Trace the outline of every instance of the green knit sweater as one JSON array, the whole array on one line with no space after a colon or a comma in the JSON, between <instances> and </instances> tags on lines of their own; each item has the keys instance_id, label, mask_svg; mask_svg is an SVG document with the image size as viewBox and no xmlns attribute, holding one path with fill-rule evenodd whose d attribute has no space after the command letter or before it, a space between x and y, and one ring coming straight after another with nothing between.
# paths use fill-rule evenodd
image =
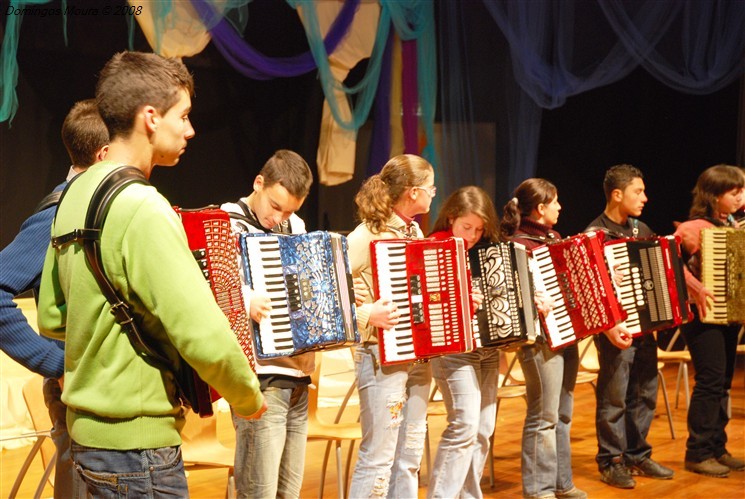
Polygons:
<instances>
[{"instance_id":1,"label":"green knit sweater","mask_svg":"<svg viewBox=\"0 0 745 499\"><path fill-rule=\"evenodd\" d=\"M155 448L179 445L181 441L179 433L184 421L182 408L176 402L172 375L147 362L135 352L127 336L115 321L108 304L89 269L81 245L75 242L56 250L50 246L47 252L40 290L38 320L42 334L66 342L63 400L68 406L67 424L73 440L82 445L97 448L122 450ZM180 220L167 201L154 187L137 184L125 188L113 201L100 239L104 272L125 301L131 305L145 333L160 342L174 363L178 362L177 351L205 381L221 393L239 414L250 415L260 408L263 400L258 382L189 249ZM60 236L82 226L91 196L103 177L118 165L103 161L92 167L72 184L58 210L51 236Z\"/></svg>"}]
</instances>

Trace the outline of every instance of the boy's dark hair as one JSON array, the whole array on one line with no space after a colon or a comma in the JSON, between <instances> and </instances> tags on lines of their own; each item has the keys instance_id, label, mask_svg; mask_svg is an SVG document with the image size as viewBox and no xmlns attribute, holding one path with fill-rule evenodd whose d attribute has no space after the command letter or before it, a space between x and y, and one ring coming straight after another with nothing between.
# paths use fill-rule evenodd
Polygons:
<instances>
[{"instance_id":1,"label":"boy's dark hair","mask_svg":"<svg viewBox=\"0 0 745 499\"><path fill-rule=\"evenodd\" d=\"M87 99L74 104L64 120L61 131L62 140L74 166L83 167L89 167L97 161L97 153L101 148L109 143L109 133L98 111L95 99Z\"/></svg>"},{"instance_id":2,"label":"boy's dark hair","mask_svg":"<svg viewBox=\"0 0 745 499\"><path fill-rule=\"evenodd\" d=\"M616 188L622 191L636 178L643 179L643 174L639 169L629 164L620 164L611 167L606 171L603 183L604 192L606 197L606 201L610 201L611 194Z\"/></svg>"},{"instance_id":3,"label":"boy's dark hair","mask_svg":"<svg viewBox=\"0 0 745 499\"><path fill-rule=\"evenodd\" d=\"M126 51L115 54L106 64L100 74L96 89L96 99L100 114L108 129L111 140L121 136L126 137L130 135L136 114L144 105L152 105L159 113L164 114L178 102L180 90L185 90L193 96L194 85L192 76L182 62L175 58L165 58L153 53L133 52Z\"/></svg>"},{"instance_id":4,"label":"boy's dark hair","mask_svg":"<svg viewBox=\"0 0 745 499\"><path fill-rule=\"evenodd\" d=\"M308 194L313 181L312 173L306 161L298 154L290 150L286 150L282 149L275 152L264 165L259 173L264 179L264 186L269 187L277 183L286 188L291 195L299 199L305 198Z\"/></svg>"}]
</instances>

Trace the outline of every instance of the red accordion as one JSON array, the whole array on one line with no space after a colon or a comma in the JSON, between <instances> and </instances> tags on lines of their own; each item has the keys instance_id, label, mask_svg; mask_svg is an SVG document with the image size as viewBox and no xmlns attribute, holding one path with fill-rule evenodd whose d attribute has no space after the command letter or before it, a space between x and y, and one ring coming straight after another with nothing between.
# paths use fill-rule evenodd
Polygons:
<instances>
[{"instance_id":1,"label":"red accordion","mask_svg":"<svg viewBox=\"0 0 745 499\"><path fill-rule=\"evenodd\" d=\"M664 236L639 239L624 238L607 241L604 246L604 252L609 269L623 272L624 278L618 288L621 305L628 315L624 325L634 337L653 331L674 327L689 321L692 317L683 271L683 265L680 248L680 239L675 236Z\"/></svg>"},{"instance_id":2,"label":"red accordion","mask_svg":"<svg viewBox=\"0 0 745 499\"><path fill-rule=\"evenodd\" d=\"M399 324L388 330L379 330L378 338L382 365L389 365L427 359L439 355L467 352L474 348L472 327L470 294L471 290L468 260L464 241L458 237L442 240L425 239L421 240L397 239L378 240L371 243L371 258L375 298L389 297L397 305L400 316Z\"/></svg>"},{"instance_id":3,"label":"red accordion","mask_svg":"<svg viewBox=\"0 0 745 499\"><path fill-rule=\"evenodd\" d=\"M554 350L570 345L587 336L607 330L626 318L626 314L618 302L604 257L601 239L596 232L588 232L546 244L533 249L532 253L537 263L538 273L536 280L536 289L545 291L554 301L554 307L548 315L541 316L549 347Z\"/></svg>"},{"instance_id":4,"label":"red accordion","mask_svg":"<svg viewBox=\"0 0 745 499\"><path fill-rule=\"evenodd\" d=\"M174 208L180 217L186 233L190 249L209 283L216 301L228 319L231 327L249 361L251 368L255 370L255 359L249 322L243 298L238 263L238 254L235 236L232 234L229 215L216 207L211 206L198 209L190 209ZM211 403L221 396L195 375L197 391L200 396L200 407L209 408L209 414L198 411L202 416L211 415Z\"/></svg>"}]
</instances>

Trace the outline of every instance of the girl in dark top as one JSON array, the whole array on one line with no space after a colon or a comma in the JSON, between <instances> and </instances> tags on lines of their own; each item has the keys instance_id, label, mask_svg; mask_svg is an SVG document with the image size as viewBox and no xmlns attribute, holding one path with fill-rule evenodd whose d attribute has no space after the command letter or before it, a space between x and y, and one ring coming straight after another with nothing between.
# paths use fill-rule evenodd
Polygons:
<instances>
[{"instance_id":1,"label":"girl in dark top","mask_svg":"<svg viewBox=\"0 0 745 499\"><path fill-rule=\"evenodd\" d=\"M708 301L714 298L713 293L702 285L700 271L701 229L716 226L737 226L732 216L743 204L743 187L745 179L737 166L717 165L706 169L699 177L693 192L693 200L688 220L677 227L675 234L681 237L684 256L688 258L686 280L690 296L695 303L694 319L680 327L690 351L695 371L695 384L688 411L688 423L689 437L686 444L685 468L690 471L708 476L727 477L731 470L745 471L745 462L732 456L726 449L727 436L725 429L729 419L727 412L729 393L735 364L738 324L707 324L700 321L707 316Z\"/></svg>"},{"instance_id":2,"label":"girl in dark top","mask_svg":"<svg viewBox=\"0 0 745 499\"><path fill-rule=\"evenodd\" d=\"M545 339L541 335L534 344L521 347L517 355L525 376L527 393L527 412L523 430L521 466L522 471L523 497L528 498L552 497L584 499L588 495L573 484L571 464L570 430L573 407L573 395L579 364L578 349L576 343L556 351L550 350ZM556 187L546 179L530 178L521 183L514 192L514 196L504 207L501 227L503 235L532 249L543 244L543 240L560 239L560 234L552 229L557 222L561 208ZM546 297L537 294L536 303L543 314L552 308Z\"/></svg>"}]
</instances>

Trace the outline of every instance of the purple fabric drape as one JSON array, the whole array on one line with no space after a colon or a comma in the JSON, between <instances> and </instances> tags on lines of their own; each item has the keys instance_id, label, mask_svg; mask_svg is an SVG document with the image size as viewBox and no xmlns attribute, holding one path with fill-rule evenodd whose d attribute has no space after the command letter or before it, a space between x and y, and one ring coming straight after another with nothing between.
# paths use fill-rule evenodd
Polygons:
<instances>
[{"instance_id":1,"label":"purple fabric drape","mask_svg":"<svg viewBox=\"0 0 745 499\"><path fill-rule=\"evenodd\" d=\"M295 56L274 58L266 56L247 44L235 30L231 24L223 18L217 20L220 16L206 0L190 0L205 26L211 26L210 33L217 48L234 69L247 77L258 80L265 80L281 77L289 77L301 75L316 69L316 64L310 51ZM330 55L346 35L351 25L360 0L346 0L338 16L332 24L323 44Z\"/></svg>"},{"instance_id":2,"label":"purple fabric drape","mask_svg":"<svg viewBox=\"0 0 745 499\"><path fill-rule=\"evenodd\" d=\"M417 72L417 40L404 40L402 43L402 59L403 63L402 74L402 125L404 137L404 152L408 154L420 154L418 135L418 111L419 101L417 87L418 83Z\"/></svg>"},{"instance_id":3,"label":"purple fabric drape","mask_svg":"<svg viewBox=\"0 0 745 499\"><path fill-rule=\"evenodd\" d=\"M368 176L378 173L390 157L391 144L390 129L390 99L392 75L392 52L394 32L390 30L381 64L381 72L374 105L374 121L367 170Z\"/></svg>"}]
</instances>

